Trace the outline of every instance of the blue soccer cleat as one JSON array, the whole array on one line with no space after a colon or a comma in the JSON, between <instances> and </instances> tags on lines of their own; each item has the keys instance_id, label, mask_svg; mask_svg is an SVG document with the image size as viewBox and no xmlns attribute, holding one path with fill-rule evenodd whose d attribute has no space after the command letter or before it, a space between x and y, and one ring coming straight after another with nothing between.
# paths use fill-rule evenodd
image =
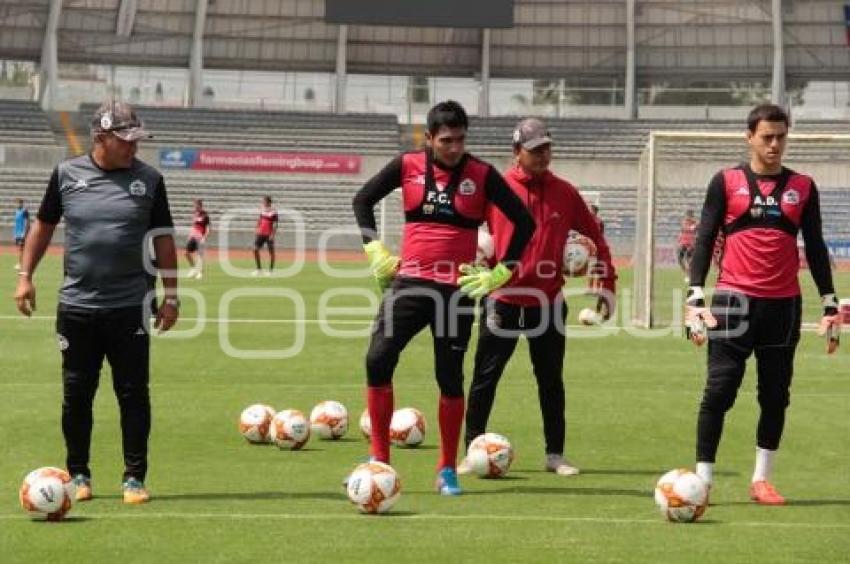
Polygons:
<instances>
[{"instance_id":1,"label":"blue soccer cleat","mask_svg":"<svg viewBox=\"0 0 850 564\"><path fill-rule=\"evenodd\" d=\"M462 495L462 490L458 481L458 476L455 468L449 467L443 467L438 473L436 483L436 489L441 495L452 496Z\"/></svg>"}]
</instances>

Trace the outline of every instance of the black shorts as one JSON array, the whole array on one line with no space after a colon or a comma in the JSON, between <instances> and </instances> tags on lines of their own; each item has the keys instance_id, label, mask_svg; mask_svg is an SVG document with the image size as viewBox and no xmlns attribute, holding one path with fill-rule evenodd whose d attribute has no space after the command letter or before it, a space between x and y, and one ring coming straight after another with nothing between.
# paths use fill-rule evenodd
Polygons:
<instances>
[{"instance_id":1,"label":"black shorts","mask_svg":"<svg viewBox=\"0 0 850 564\"><path fill-rule=\"evenodd\" d=\"M193 237L188 239L186 246L186 251L192 253L197 252L201 244L199 240Z\"/></svg>"},{"instance_id":2,"label":"black shorts","mask_svg":"<svg viewBox=\"0 0 850 564\"><path fill-rule=\"evenodd\" d=\"M25 239L24 237L16 237L15 240L15 245L23 248Z\"/></svg>"},{"instance_id":3,"label":"black shorts","mask_svg":"<svg viewBox=\"0 0 850 564\"><path fill-rule=\"evenodd\" d=\"M265 244L271 251L274 247L274 240L270 236L266 235L257 235L255 239L254 246L255 250L260 250Z\"/></svg>"}]
</instances>

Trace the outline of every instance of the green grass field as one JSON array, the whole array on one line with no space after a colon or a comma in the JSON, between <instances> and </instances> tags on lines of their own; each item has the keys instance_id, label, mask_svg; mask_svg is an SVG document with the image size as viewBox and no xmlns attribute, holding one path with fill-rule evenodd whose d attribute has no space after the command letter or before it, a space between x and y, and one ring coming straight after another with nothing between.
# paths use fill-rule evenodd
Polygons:
<instances>
[{"instance_id":1,"label":"green grass field","mask_svg":"<svg viewBox=\"0 0 850 564\"><path fill-rule=\"evenodd\" d=\"M212 264L204 281L182 281L182 287L199 291L209 319L224 317L222 297L234 288L292 289L304 298L303 312L284 298L239 296L229 303L228 318L247 322L207 323L196 338L158 338L153 343L152 388L154 415L148 483L154 497L148 506L124 506L120 498L121 451L117 409L107 368L96 403L92 466L96 499L75 506L66 523L31 522L18 507L17 491L24 474L38 466L65 464L59 421L61 400L60 359L52 326L61 259L49 256L37 274L38 318L17 318L11 296L15 282L11 255L2 255L0 268L6 289L0 307L0 562L243 562L275 559L290 562L376 561L549 562L846 562L850 553L850 447L850 352L826 358L823 341L807 331L800 346L791 407L775 475L776 486L791 500L787 507L762 508L748 501L747 491L753 460L757 409L751 372L727 421L710 508L703 521L692 525L668 524L658 514L651 497L655 480L667 469L693 464L695 415L704 380L705 357L677 334L645 339L623 331L600 339L572 327L565 375L568 397L567 456L583 470L579 477L565 478L542 472L543 442L535 386L525 345L521 343L502 381L490 428L511 438L517 455L511 474L500 480L463 479L464 496L444 499L431 491L437 452L436 412L437 396L428 332L416 339L404 354L395 379L397 406L415 405L425 413L430 429L422 449L393 451L393 464L402 478L403 496L389 516L363 516L349 503L339 482L367 449L355 426L363 406L365 337L327 336L328 328L318 322L322 292L341 285L371 290L368 279L332 280L311 265L293 279L233 279ZM347 405L353 423L346 438L336 442L312 440L302 452L248 445L235 428L240 410L256 401L307 412L322 399L336 399ZM353 305L363 309L355 316L333 315L335 331L368 331L369 301L349 295L330 299L331 306ZM238 359L223 353L222 340L241 350L287 349L301 334L304 350L290 359ZM181 330L195 325L198 307L185 298ZM806 273L807 321L816 321L818 308ZM838 293L850 294L850 276L839 278ZM680 275L672 271L664 275L666 287L674 287ZM588 298L571 300L571 320ZM468 354L466 374L470 379L472 354Z\"/></svg>"}]
</instances>

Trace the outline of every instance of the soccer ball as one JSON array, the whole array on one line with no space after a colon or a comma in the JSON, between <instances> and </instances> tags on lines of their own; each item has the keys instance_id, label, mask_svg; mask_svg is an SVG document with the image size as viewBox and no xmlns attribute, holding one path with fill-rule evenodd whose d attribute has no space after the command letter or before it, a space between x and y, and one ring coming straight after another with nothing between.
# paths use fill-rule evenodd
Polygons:
<instances>
[{"instance_id":1,"label":"soccer ball","mask_svg":"<svg viewBox=\"0 0 850 564\"><path fill-rule=\"evenodd\" d=\"M367 407L362 413L359 420L359 426L362 433L367 440L371 438L371 420L370 415Z\"/></svg>"},{"instance_id":2,"label":"soccer ball","mask_svg":"<svg viewBox=\"0 0 850 564\"><path fill-rule=\"evenodd\" d=\"M579 322L583 325L588 326L597 325L601 324L603 320L601 315L592 309L588 308L583 308L579 313L578 318Z\"/></svg>"},{"instance_id":3,"label":"soccer ball","mask_svg":"<svg viewBox=\"0 0 850 564\"><path fill-rule=\"evenodd\" d=\"M596 247L592 240L579 234L575 234L570 236L564 248L564 274L571 277L580 277L585 275L587 271L591 257L596 255Z\"/></svg>"},{"instance_id":4,"label":"soccer ball","mask_svg":"<svg viewBox=\"0 0 850 564\"><path fill-rule=\"evenodd\" d=\"M61 469L53 467L42 467L31 472L25 477L19 492L19 498L22 508L35 518L43 518L49 521L59 521L70 511L76 491L76 487L68 473Z\"/></svg>"},{"instance_id":5,"label":"soccer ball","mask_svg":"<svg viewBox=\"0 0 850 564\"><path fill-rule=\"evenodd\" d=\"M254 404L245 409L240 415L239 426L240 433L251 443L265 443L270 441L269 432L271 422L276 413L272 407L264 404Z\"/></svg>"},{"instance_id":6,"label":"soccer ball","mask_svg":"<svg viewBox=\"0 0 850 564\"><path fill-rule=\"evenodd\" d=\"M358 465L347 479L347 493L349 498L362 512L371 514L387 512L396 502L400 496L401 486L400 481L394 469L387 464L375 461Z\"/></svg>"},{"instance_id":7,"label":"soccer ball","mask_svg":"<svg viewBox=\"0 0 850 564\"><path fill-rule=\"evenodd\" d=\"M298 450L306 444L310 435L310 425L307 419L301 411L292 409L282 411L273 418L270 425L270 441L282 449Z\"/></svg>"},{"instance_id":8,"label":"soccer ball","mask_svg":"<svg viewBox=\"0 0 850 564\"><path fill-rule=\"evenodd\" d=\"M479 228L478 233L477 246L475 263L479 265L487 265L490 259L492 259L495 253L494 241L490 233L485 229Z\"/></svg>"},{"instance_id":9,"label":"soccer ball","mask_svg":"<svg viewBox=\"0 0 850 564\"><path fill-rule=\"evenodd\" d=\"M668 521L675 522L693 522L700 518L706 510L708 498L708 486L701 477L687 469L674 469L663 475L657 482L654 493L655 502Z\"/></svg>"},{"instance_id":10,"label":"soccer ball","mask_svg":"<svg viewBox=\"0 0 850 564\"><path fill-rule=\"evenodd\" d=\"M411 407L407 407L395 411L392 416L390 427L390 439L393 444L400 447L415 447L419 445L423 442L426 428L424 416L419 410Z\"/></svg>"},{"instance_id":11,"label":"soccer ball","mask_svg":"<svg viewBox=\"0 0 850 564\"><path fill-rule=\"evenodd\" d=\"M346 434L348 426L348 416L346 408L340 403L335 401L323 401L316 405L311 412L310 419L312 432L316 434L322 439L338 439Z\"/></svg>"},{"instance_id":12,"label":"soccer ball","mask_svg":"<svg viewBox=\"0 0 850 564\"><path fill-rule=\"evenodd\" d=\"M470 443L467 453L467 462L472 472L481 477L496 478L504 476L509 469L514 457L512 446L507 438L495 433L485 433L477 437Z\"/></svg>"}]
</instances>

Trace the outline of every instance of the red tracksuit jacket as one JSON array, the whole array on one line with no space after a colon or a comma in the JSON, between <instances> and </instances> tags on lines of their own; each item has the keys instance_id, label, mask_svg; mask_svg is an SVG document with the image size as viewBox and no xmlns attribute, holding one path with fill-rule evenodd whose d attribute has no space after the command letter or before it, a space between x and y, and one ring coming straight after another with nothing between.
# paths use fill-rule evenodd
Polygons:
<instances>
[{"instance_id":1,"label":"red tracksuit jacket","mask_svg":"<svg viewBox=\"0 0 850 564\"><path fill-rule=\"evenodd\" d=\"M504 177L510 187L526 206L537 227L521 258L520 263L508 284L492 293L490 297L506 303L523 306L541 306L539 297L519 292L524 288L535 289L544 294L551 301L560 293L563 283L564 249L570 230L575 230L593 241L597 248L597 259L605 266L601 276L603 288L614 293L616 276L608 245L587 205L577 189L568 182L547 171L541 178L533 178L517 165L505 172ZM512 234L512 223L496 208L491 206L488 211L487 222L494 240L495 258L502 259Z\"/></svg>"}]
</instances>

